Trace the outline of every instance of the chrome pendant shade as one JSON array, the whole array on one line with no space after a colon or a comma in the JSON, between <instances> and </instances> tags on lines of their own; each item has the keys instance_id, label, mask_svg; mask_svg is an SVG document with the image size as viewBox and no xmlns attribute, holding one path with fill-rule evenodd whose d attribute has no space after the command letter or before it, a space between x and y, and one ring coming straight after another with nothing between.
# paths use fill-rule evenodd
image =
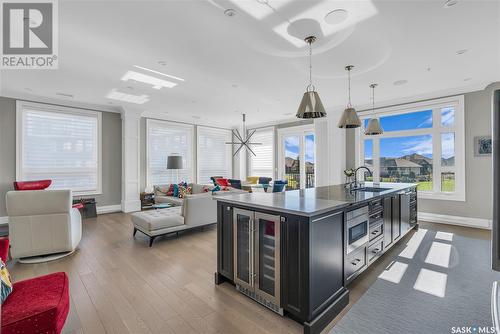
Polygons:
<instances>
[{"instance_id":1,"label":"chrome pendant shade","mask_svg":"<svg viewBox=\"0 0 500 334\"><path fill-rule=\"evenodd\" d=\"M310 36L305 38L305 42L309 44L309 58L310 62L309 71L310 76L309 77L310 80L305 93L304 94L296 114L296 118L307 119L320 118L326 116L326 112L320 98L318 93L315 91L315 87L312 83L312 43L316 40L316 36Z\"/></svg>"},{"instance_id":2,"label":"chrome pendant shade","mask_svg":"<svg viewBox=\"0 0 500 334\"><path fill-rule=\"evenodd\" d=\"M370 88L372 88L372 116L368 123L368 124L365 130L365 135L369 136L376 135L380 135L384 132L382 127L378 118L375 117L375 104L374 91L377 84L372 84L371 83Z\"/></svg>"},{"instance_id":3,"label":"chrome pendant shade","mask_svg":"<svg viewBox=\"0 0 500 334\"><path fill-rule=\"evenodd\" d=\"M348 71L348 104L342 115L337 127L346 129L349 128L357 128L361 126L361 121L358 116L356 110L352 106L351 102L350 85L350 72L354 65L349 65L344 68Z\"/></svg>"},{"instance_id":4,"label":"chrome pendant shade","mask_svg":"<svg viewBox=\"0 0 500 334\"><path fill-rule=\"evenodd\" d=\"M296 116L298 118L308 119L326 117L326 112L319 96L316 91L306 91L304 94L298 109Z\"/></svg>"}]
</instances>

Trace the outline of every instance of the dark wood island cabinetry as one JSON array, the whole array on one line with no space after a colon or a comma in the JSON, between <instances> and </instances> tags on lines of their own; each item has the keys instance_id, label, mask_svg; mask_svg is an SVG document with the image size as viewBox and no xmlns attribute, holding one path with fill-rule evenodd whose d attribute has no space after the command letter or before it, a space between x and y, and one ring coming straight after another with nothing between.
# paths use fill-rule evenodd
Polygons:
<instances>
[{"instance_id":1,"label":"dark wood island cabinetry","mask_svg":"<svg viewBox=\"0 0 500 334\"><path fill-rule=\"evenodd\" d=\"M272 194L245 194L218 197L218 262L215 277L216 284L227 282L234 284L239 291L276 312L289 317L303 324L305 333L320 333L349 302L348 284L412 228L416 226L416 184L389 184L381 183L379 192L349 191L343 185L323 187Z\"/></svg>"}]
</instances>

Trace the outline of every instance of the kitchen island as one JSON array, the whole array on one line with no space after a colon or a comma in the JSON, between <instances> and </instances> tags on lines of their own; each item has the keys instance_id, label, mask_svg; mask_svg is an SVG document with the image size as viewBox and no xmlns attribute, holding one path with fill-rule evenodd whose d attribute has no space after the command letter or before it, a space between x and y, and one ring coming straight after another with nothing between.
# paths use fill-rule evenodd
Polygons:
<instances>
[{"instance_id":1,"label":"kitchen island","mask_svg":"<svg viewBox=\"0 0 500 334\"><path fill-rule=\"evenodd\" d=\"M351 190L342 185L327 186L279 193L258 193L231 195L217 198L218 218L218 263L215 278L216 285L227 281L235 285L236 289L276 312L289 317L303 324L305 333L320 333L349 302L348 284L413 228L417 227L417 207L416 184L386 183L366 183L362 188Z\"/></svg>"}]
</instances>

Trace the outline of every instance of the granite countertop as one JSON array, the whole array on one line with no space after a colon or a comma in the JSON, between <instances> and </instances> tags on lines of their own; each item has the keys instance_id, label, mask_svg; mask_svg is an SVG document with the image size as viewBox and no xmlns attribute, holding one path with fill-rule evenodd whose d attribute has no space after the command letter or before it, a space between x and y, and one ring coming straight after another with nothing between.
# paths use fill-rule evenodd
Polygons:
<instances>
[{"instance_id":1,"label":"granite countertop","mask_svg":"<svg viewBox=\"0 0 500 334\"><path fill-rule=\"evenodd\" d=\"M351 191L346 189L344 185L334 185L275 193L266 193L262 192L238 194L222 196L216 198L218 201L227 203L288 213L310 217L330 211L361 203L383 196L417 186L416 184L408 183L388 183L382 182L374 185L372 182L366 182L364 187L373 187L386 188L388 189L380 192L360 191Z\"/></svg>"}]
</instances>

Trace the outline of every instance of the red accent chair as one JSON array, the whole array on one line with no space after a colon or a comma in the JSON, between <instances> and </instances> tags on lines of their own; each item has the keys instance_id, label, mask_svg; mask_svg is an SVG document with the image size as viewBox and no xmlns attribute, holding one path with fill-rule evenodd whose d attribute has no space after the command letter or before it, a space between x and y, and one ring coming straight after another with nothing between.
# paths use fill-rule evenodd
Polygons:
<instances>
[{"instance_id":1,"label":"red accent chair","mask_svg":"<svg viewBox=\"0 0 500 334\"><path fill-rule=\"evenodd\" d=\"M14 182L14 189L17 190L43 190L47 188L51 185L52 181L53 180L39 180L35 181L24 181Z\"/></svg>"},{"instance_id":2,"label":"red accent chair","mask_svg":"<svg viewBox=\"0 0 500 334\"><path fill-rule=\"evenodd\" d=\"M23 333L27 334L34 333L42 333L59 334L62 330L69 312L69 281L67 276L63 271L17 282L13 284L13 290L1 307L1 333L6 334ZM0 258L5 261L7 257L9 246L9 240L6 238L0 238Z\"/></svg>"}]
</instances>

